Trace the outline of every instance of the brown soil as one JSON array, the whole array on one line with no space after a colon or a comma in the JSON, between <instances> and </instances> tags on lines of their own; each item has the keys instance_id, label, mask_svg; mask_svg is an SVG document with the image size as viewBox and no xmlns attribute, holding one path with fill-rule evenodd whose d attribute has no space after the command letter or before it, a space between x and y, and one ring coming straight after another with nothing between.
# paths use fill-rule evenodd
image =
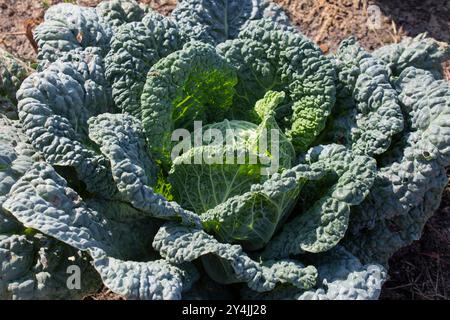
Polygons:
<instances>
[{"instance_id":1,"label":"brown soil","mask_svg":"<svg viewBox=\"0 0 450 320\"><path fill-rule=\"evenodd\" d=\"M366 49L372 50L382 45L399 42L404 35L414 36L424 32L441 41L450 42L449 18L450 12L450 2L443 0L414 0L408 1L396 0L301 0L274 0L286 8L292 20L299 26L300 30L320 45L324 45L332 50L336 49L341 40L354 35ZM379 17L379 22L370 23L375 17Z\"/></svg>"},{"instance_id":2,"label":"brown soil","mask_svg":"<svg viewBox=\"0 0 450 320\"><path fill-rule=\"evenodd\" d=\"M338 46L340 41L352 35L356 37L366 49L372 50L382 45L399 42L404 36L413 36L425 32L438 40L450 43L450 1L444 0L274 0L285 8L291 18L301 31L319 44L324 52L333 52ZM434 217L427 223L421 240L401 250L391 258L389 274L390 280L384 285L381 299L450 299L450 190L446 189L441 206ZM65 1L63 0L0 0L0 45L24 60L31 61L35 60L35 52L29 38L31 29L42 21L44 11L50 5ZM141 2L148 3L155 9L164 14L170 13L177 0L143 0ZM86 297L86 299L116 300L122 298L103 288L99 293ZM64 0L82 5L96 5L100 0ZM450 74L447 62L446 74Z\"/></svg>"},{"instance_id":3,"label":"brown soil","mask_svg":"<svg viewBox=\"0 0 450 320\"><path fill-rule=\"evenodd\" d=\"M444 193L440 208L425 226L422 238L418 241L396 253L390 260L389 281L385 283L381 298L384 299L410 299L421 300L450 299L450 187L448 187ZM449 177L450 175L450 168L447 171Z\"/></svg>"},{"instance_id":4,"label":"brown soil","mask_svg":"<svg viewBox=\"0 0 450 320\"><path fill-rule=\"evenodd\" d=\"M125 298L119 295L114 293L105 287L102 287L98 292L87 296L82 299L83 300L125 300Z\"/></svg>"}]
</instances>

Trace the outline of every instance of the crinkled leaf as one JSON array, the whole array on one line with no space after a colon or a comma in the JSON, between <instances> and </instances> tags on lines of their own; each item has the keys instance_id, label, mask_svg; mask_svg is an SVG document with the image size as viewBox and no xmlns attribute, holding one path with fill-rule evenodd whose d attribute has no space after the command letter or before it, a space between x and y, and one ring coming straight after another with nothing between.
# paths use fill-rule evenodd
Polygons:
<instances>
[{"instance_id":1,"label":"crinkled leaf","mask_svg":"<svg viewBox=\"0 0 450 320\"><path fill-rule=\"evenodd\" d=\"M420 237L425 222L439 206L442 191L447 183L444 167L450 164L450 85L444 80L435 80L431 72L409 67L402 72L395 84L399 93L399 99L404 113L407 117L407 127L401 139L380 160L381 167L369 196L360 206L354 208L355 212L352 216L352 231L347 240L349 248L364 261L378 261L384 263L395 251Z\"/></svg>"},{"instance_id":2,"label":"crinkled leaf","mask_svg":"<svg viewBox=\"0 0 450 320\"><path fill-rule=\"evenodd\" d=\"M51 7L46 11L43 23L34 30L34 37L39 47L38 59L41 69L46 68L50 63L54 62L65 53L75 49L91 47L98 47L104 56L108 52L111 33L106 26L101 24L95 8L77 6L69 3L61 3Z\"/></svg>"},{"instance_id":3,"label":"crinkled leaf","mask_svg":"<svg viewBox=\"0 0 450 320\"><path fill-rule=\"evenodd\" d=\"M427 38L426 32L413 38L411 37L406 37L399 43L384 46L374 51L373 55L381 59L388 64L394 74L398 76L400 73L408 67L414 67L427 70L433 72L434 75L441 77L442 71L441 63L450 58L450 46L445 43L436 41L435 39Z\"/></svg>"},{"instance_id":4,"label":"crinkled leaf","mask_svg":"<svg viewBox=\"0 0 450 320\"><path fill-rule=\"evenodd\" d=\"M389 69L380 59L376 58L361 48L354 38L350 38L342 42L334 60L337 70L338 77L337 90L338 94L336 107L326 131L325 136L335 142L343 143L351 148L354 153L372 156L384 153L389 147L394 136L402 131L404 125L402 112L398 102L396 91L389 82Z\"/></svg>"},{"instance_id":5,"label":"crinkled leaf","mask_svg":"<svg viewBox=\"0 0 450 320\"><path fill-rule=\"evenodd\" d=\"M220 53L236 68L239 80L236 89L237 94L232 111L232 118L253 120L251 109L257 101L263 97L267 91L272 90L286 92L286 100L284 105L278 108L276 117L281 127L294 146L297 151L305 151L323 129L327 118L335 101L334 70L330 62L312 42L296 31L267 20L251 21L239 35L237 39L228 41L218 46Z\"/></svg>"},{"instance_id":6,"label":"crinkled leaf","mask_svg":"<svg viewBox=\"0 0 450 320\"><path fill-rule=\"evenodd\" d=\"M6 198L11 188L17 181L21 177L31 168L34 162L38 161L40 157L32 147L20 127L19 121L12 121L0 115L0 233L8 233L20 229L20 226L2 210L2 205Z\"/></svg>"},{"instance_id":7,"label":"crinkled leaf","mask_svg":"<svg viewBox=\"0 0 450 320\"><path fill-rule=\"evenodd\" d=\"M181 50L171 54L154 65L149 72L142 96L141 102L142 106L142 121L152 156L166 164L170 164L170 155L172 148L171 136L174 129L193 129L195 120L210 123L223 120L227 111L231 107L237 79L234 69L218 54L213 46L199 42L190 42Z\"/></svg>"},{"instance_id":8,"label":"crinkled leaf","mask_svg":"<svg viewBox=\"0 0 450 320\"><path fill-rule=\"evenodd\" d=\"M0 116L0 262L0 299L26 299L79 298L83 295L97 290L100 285L100 279L93 270L88 259L79 254L76 250L55 240L26 229L9 213L2 208L4 202L8 199L11 188L34 164L40 160L40 156L29 143L18 122L9 120ZM68 277L67 268L73 264L77 264L80 268L83 275L81 279L81 290L69 290L66 284Z\"/></svg>"},{"instance_id":9,"label":"crinkled leaf","mask_svg":"<svg viewBox=\"0 0 450 320\"><path fill-rule=\"evenodd\" d=\"M183 33L184 37L212 44L217 44L237 37L240 31L246 27L250 21L257 20L265 18L280 23L289 24L289 20L279 5L267 0L185 0L179 1L172 15L179 25Z\"/></svg>"},{"instance_id":10,"label":"crinkled leaf","mask_svg":"<svg viewBox=\"0 0 450 320\"><path fill-rule=\"evenodd\" d=\"M132 22L137 21L141 21L144 16L146 12L150 11L149 7L144 7L139 5L137 1L133 0L106 0L97 5L96 10L100 20L101 24L110 28L115 31L122 25Z\"/></svg>"},{"instance_id":11,"label":"crinkled leaf","mask_svg":"<svg viewBox=\"0 0 450 320\"><path fill-rule=\"evenodd\" d=\"M290 300L294 299L299 300L377 300L380 294L382 286L387 278L387 274L385 269L379 265L374 264L362 265L360 261L345 249L339 246L329 251L311 259L318 269L319 281L318 289L302 291L290 286L281 287L269 293L259 293L249 290L243 292L244 298L255 300L268 299L274 300L286 299Z\"/></svg>"},{"instance_id":12,"label":"crinkled leaf","mask_svg":"<svg viewBox=\"0 0 450 320\"><path fill-rule=\"evenodd\" d=\"M324 172L331 171L338 177L336 183L317 201L306 210L284 225L281 232L270 241L264 252L264 256L272 258L298 254L305 252L317 253L332 249L344 236L348 228L350 211L350 207L360 204L370 191L376 174L376 164L375 160L366 156L356 156L343 146L337 145L329 145L312 148L301 162L321 166Z\"/></svg>"},{"instance_id":13,"label":"crinkled leaf","mask_svg":"<svg viewBox=\"0 0 450 320\"><path fill-rule=\"evenodd\" d=\"M90 260L75 249L70 247L63 243L39 234L32 236L16 234L7 236L0 235L0 299L27 300L46 299L79 299L86 295L98 291L101 285L100 278L91 265ZM70 281L70 267L75 265L79 268L81 276L79 289L71 289L67 286Z\"/></svg>"},{"instance_id":14,"label":"crinkled leaf","mask_svg":"<svg viewBox=\"0 0 450 320\"><path fill-rule=\"evenodd\" d=\"M153 246L157 250L169 261L176 264L192 261L202 257L205 268L211 277L217 281L223 283L246 282L249 288L259 292L269 291L275 288L278 283L288 283L298 288L305 289L310 288L315 285L316 275L316 269L312 266L305 267L299 262L292 260L266 261L261 263L252 260L243 252L241 247L237 245L233 245L219 242L209 235L200 229L196 229L179 226L172 223L163 226L155 237ZM221 264L225 272L221 272L217 266Z\"/></svg>"},{"instance_id":15,"label":"crinkled leaf","mask_svg":"<svg viewBox=\"0 0 450 320\"><path fill-rule=\"evenodd\" d=\"M150 12L141 21L128 23L118 28L111 42L111 49L105 59L106 71L106 76L112 85L114 101L117 107L124 112L128 113L139 118L141 110L140 105L141 103L140 98L146 79L149 70L157 61L173 52L182 48L182 41L176 24L171 20L155 12Z\"/></svg>"},{"instance_id":16,"label":"crinkled leaf","mask_svg":"<svg viewBox=\"0 0 450 320\"><path fill-rule=\"evenodd\" d=\"M64 175L69 179L81 180L87 190L92 193L100 194L105 197L111 197L114 193L114 187L111 177L109 166L106 160L96 152L95 147L89 139L87 121L89 117L105 112L110 108L108 92L108 85L105 79L102 59L97 55L89 50L79 51L73 51L64 55L69 62L57 61L41 72L34 73L24 81L17 95L19 102L19 117L24 129L34 148L44 154L46 162L62 168L61 173L65 170L75 169L75 173L70 172Z\"/></svg>"},{"instance_id":17,"label":"crinkled leaf","mask_svg":"<svg viewBox=\"0 0 450 320\"><path fill-rule=\"evenodd\" d=\"M6 108L6 100L10 100L10 101L13 106L16 101L16 93L19 88L22 81L28 76L29 72L29 68L21 61L0 47L0 101L1 99L0 113L6 114L5 110ZM16 113L14 116L17 117Z\"/></svg>"},{"instance_id":18,"label":"crinkled leaf","mask_svg":"<svg viewBox=\"0 0 450 320\"><path fill-rule=\"evenodd\" d=\"M103 214L87 207L78 194L68 187L66 181L61 177L49 166L43 163L36 165L21 178L12 189L10 196L4 204L4 208L26 226L40 231L82 251L87 251L93 259L94 266L101 276L103 281L112 291L130 298L147 299L180 299L183 286L183 278L187 276L186 271L171 265L164 260L156 260L144 262L134 261L124 261L123 257L130 257L134 252L130 252L129 241L123 241L124 235L133 232L137 232L137 228L132 231L123 222L119 228L118 223L108 218ZM147 233L147 237L151 239L153 235ZM142 245L146 243L141 241L137 244Z\"/></svg>"},{"instance_id":19,"label":"crinkled leaf","mask_svg":"<svg viewBox=\"0 0 450 320\"><path fill-rule=\"evenodd\" d=\"M132 116L120 114L103 114L89 119L89 132L90 138L100 146L100 150L110 162L113 178L121 195L136 208L151 216L161 218L169 218L180 217L185 224L199 223L199 219L197 215L182 208L176 203L167 201L164 197L154 192L152 186L155 185L157 177L157 169L155 164L146 152L147 150L143 133L139 122Z\"/></svg>"}]
</instances>

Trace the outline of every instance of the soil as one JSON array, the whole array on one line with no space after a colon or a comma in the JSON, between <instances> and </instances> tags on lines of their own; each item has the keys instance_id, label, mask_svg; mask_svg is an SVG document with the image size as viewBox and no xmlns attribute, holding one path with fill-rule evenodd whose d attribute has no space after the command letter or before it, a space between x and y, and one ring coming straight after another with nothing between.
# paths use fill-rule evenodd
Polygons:
<instances>
[{"instance_id":1,"label":"soil","mask_svg":"<svg viewBox=\"0 0 450 320\"><path fill-rule=\"evenodd\" d=\"M440 41L450 42L449 18L450 12L450 2L443 0L413 0L409 1L397 0L374 1L361 0L274 0L285 8L293 21L299 26L300 30L320 45L327 47L334 51L342 40L353 35L366 49L371 50L386 44L399 42L404 35L413 36L426 32L432 37Z\"/></svg>"},{"instance_id":2,"label":"soil","mask_svg":"<svg viewBox=\"0 0 450 320\"><path fill-rule=\"evenodd\" d=\"M294 24L298 26L300 31L318 43L325 53L334 52L342 40L350 36L355 36L366 49L371 50L386 44L399 42L405 36L414 36L424 32L438 40L450 43L450 1L444 0L274 0L284 7ZM389 281L385 284L380 299L450 299L450 188L443 193L443 198L440 208L427 224L420 240L401 250L390 259ZM42 21L45 10L51 5L61 2L70 2L82 5L96 5L100 0L0 0L0 46L26 61L33 62L36 55L31 39L31 30ZM176 4L176 0L141 0L140 2L149 4L155 9L164 14L169 14ZM98 293L85 298L92 300L100 300L123 299L104 288ZM449 63L444 65L446 74L450 74Z\"/></svg>"}]
</instances>

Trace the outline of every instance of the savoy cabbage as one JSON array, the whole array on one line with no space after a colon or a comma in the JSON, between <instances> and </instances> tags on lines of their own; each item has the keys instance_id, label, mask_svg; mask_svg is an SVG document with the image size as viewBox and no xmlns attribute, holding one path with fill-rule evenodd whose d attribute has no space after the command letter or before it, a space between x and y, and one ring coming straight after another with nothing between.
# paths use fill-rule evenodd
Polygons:
<instances>
[{"instance_id":1,"label":"savoy cabbage","mask_svg":"<svg viewBox=\"0 0 450 320\"><path fill-rule=\"evenodd\" d=\"M448 57L448 47L422 35L368 53L352 38L343 41L336 54L325 56L317 46L293 27L281 8L268 0L182 0L170 17L163 16L132 0L107 0L92 9L65 3L51 7L34 35L39 47L37 71L28 76L28 68L6 52L0 51L0 299L77 299L104 286L130 299L205 299L227 297L251 299L377 299L386 276L387 260L398 249L419 238L425 222L436 209L447 180L444 168L450 164L450 84L443 79L439 64ZM82 271L78 291L66 283L70 266L76 266ZM198 145L198 137L210 143Z\"/></svg>"}]
</instances>

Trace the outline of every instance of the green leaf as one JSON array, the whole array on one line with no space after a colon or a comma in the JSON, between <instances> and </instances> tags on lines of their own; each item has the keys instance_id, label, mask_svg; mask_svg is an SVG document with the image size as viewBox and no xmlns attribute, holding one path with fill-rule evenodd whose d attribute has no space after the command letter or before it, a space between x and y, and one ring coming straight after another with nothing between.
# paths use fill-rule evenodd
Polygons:
<instances>
[{"instance_id":1,"label":"green leaf","mask_svg":"<svg viewBox=\"0 0 450 320\"><path fill-rule=\"evenodd\" d=\"M324 128L327 117L330 113L335 100L334 70L330 62L312 42L294 30L267 20L251 21L246 28L241 31L237 39L228 41L218 46L218 51L234 66L237 71L239 81L236 87L237 97L234 102L231 114L233 118L253 121L251 109L259 99L263 98L267 91L272 90L286 92L286 100L284 104L277 109L276 117L282 130L292 143L297 151L306 151L314 140Z\"/></svg>"},{"instance_id":2,"label":"green leaf","mask_svg":"<svg viewBox=\"0 0 450 320\"><path fill-rule=\"evenodd\" d=\"M25 133L36 150L42 152L47 162L56 166L74 168L78 179L85 183L88 191L94 194L99 194L106 198L111 198L115 193L115 188L111 176L109 165L106 160L98 154L88 136L88 128L87 121L91 116L111 110L109 86L104 77L103 60L91 48L83 51L71 51L43 71L34 73L23 82L17 94L18 102L19 118L23 126Z\"/></svg>"},{"instance_id":3,"label":"green leaf","mask_svg":"<svg viewBox=\"0 0 450 320\"><path fill-rule=\"evenodd\" d=\"M381 47L374 51L373 55L383 60L390 68L395 76L397 76L408 67L414 67L430 71L436 76L442 79L442 68L441 64L450 58L450 47L447 43L439 42L432 38L427 38L426 32L415 37L404 37L400 43L393 44Z\"/></svg>"},{"instance_id":4,"label":"green leaf","mask_svg":"<svg viewBox=\"0 0 450 320\"><path fill-rule=\"evenodd\" d=\"M149 12L141 21L131 22L118 27L111 41L111 49L105 59L105 64L106 68L105 75L112 85L112 92L115 104L119 109L140 119L141 109L141 103L140 99L144 86L148 72L153 65L158 61L169 54L182 48L183 43L177 25L171 20L155 12Z\"/></svg>"},{"instance_id":5,"label":"green leaf","mask_svg":"<svg viewBox=\"0 0 450 320\"><path fill-rule=\"evenodd\" d=\"M337 182L314 204L308 203L309 208L284 225L280 233L271 240L265 250L263 256L267 258L285 257L306 252L317 253L332 249L345 236L349 223L350 207L360 204L368 194L375 178L376 170L376 161L366 156L358 156L353 154L344 147L339 145L328 145L312 148L301 162L312 163L310 167L317 166L324 172L332 172L338 176Z\"/></svg>"},{"instance_id":6,"label":"green leaf","mask_svg":"<svg viewBox=\"0 0 450 320\"><path fill-rule=\"evenodd\" d=\"M184 0L178 2L176 7L172 15L179 25L186 39L193 39L214 45L237 37L240 31L246 27L251 20L267 19L288 25L289 21L286 15L279 5L266 0Z\"/></svg>"},{"instance_id":7,"label":"green leaf","mask_svg":"<svg viewBox=\"0 0 450 320\"><path fill-rule=\"evenodd\" d=\"M171 137L173 130L182 128L193 129L195 121L203 121L205 124L223 120L227 111L231 107L234 93L234 87L237 81L234 69L220 56L216 52L213 46L198 42L192 42L185 45L183 49L172 54L161 60L150 69L141 99L142 111L142 121L152 156L161 160L166 168L170 167L170 155L172 147Z\"/></svg>"},{"instance_id":8,"label":"green leaf","mask_svg":"<svg viewBox=\"0 0 450 320\"><path fill-rule=\"evenodd\" d=\"M402 111L398 102L397 93L389 81L389 69L384 62L368 53L358 44L354 38L349 38L341 43L334 61L338 75L337 89L338 93L336 106L322 139L347 145L354 153L363 155L374 156L384 153L390 146L393 138L403 130L404 122Z\"/></svg>"},{"instance_id":9,"label":"green leaf","mask_svg":"<svg viewBox=\"0 0 450 320\"><path fill-rule=\"evenodd\" d=\"M156 185L157 181L158 169L153 161L146 152L147 149L142 129L140 123L132 116L121 114L108 114L106 113L89 119L90 138L98 144L102 153L110 162L112 175L120 195L128 202L148 216L166 219L180 219L187 224L199 224L199 217L193 213L183 209L178 204L170 202L161 195L156 194L152 186Z\"/></svg>"},{"instance_id":10,"label":"green leaf","mask_svg":"<svg viewBox=\"0 0 450 320\"><path fill-rule=\"evenodd\" d=\"M174 266L163 260L156 260L149 247L144 245L154 236L146 224L131 224L111 219L111 216L119 217L136 215L120 212L124 207L111 202L103 210L108 214L88 208L75 191L67 187L66 181L61 177L48 165L44 163L39 163L26 173L14 187L11 191L11 195L4 204L4 208L26 226L40 231L79 250L87 252L92 258L94 267L100 275L104 284L114 292L133 299L180 299L183 286L183 282L191 275L181 267ZM142 252L146 248L148 261L128 260L142 258ZM133 241L129 233L134 233L137 241ZM188 280L188 288L191 284L192 280ZM119 212L110 213L115 210Z\"/></svg>"},{"instance_id":11,"label":"green leaf","mask_svg":"<svg viewBox=\"0 0 450 320\"><path fill-rule=\"evenodd\" d=\"M438 208L443 191L448 183L445 167L450 164L450 86L446 80L436 80L431 72L409 66L400 75L395 84L407 125L399 141L386 153L380 159L380 167L369 197L359 206L354 208L352 227L346 240L346 246L364 262L376 261L385 264L394 252L420 238L425 223Z\"/></svg>"}]
</instances>

